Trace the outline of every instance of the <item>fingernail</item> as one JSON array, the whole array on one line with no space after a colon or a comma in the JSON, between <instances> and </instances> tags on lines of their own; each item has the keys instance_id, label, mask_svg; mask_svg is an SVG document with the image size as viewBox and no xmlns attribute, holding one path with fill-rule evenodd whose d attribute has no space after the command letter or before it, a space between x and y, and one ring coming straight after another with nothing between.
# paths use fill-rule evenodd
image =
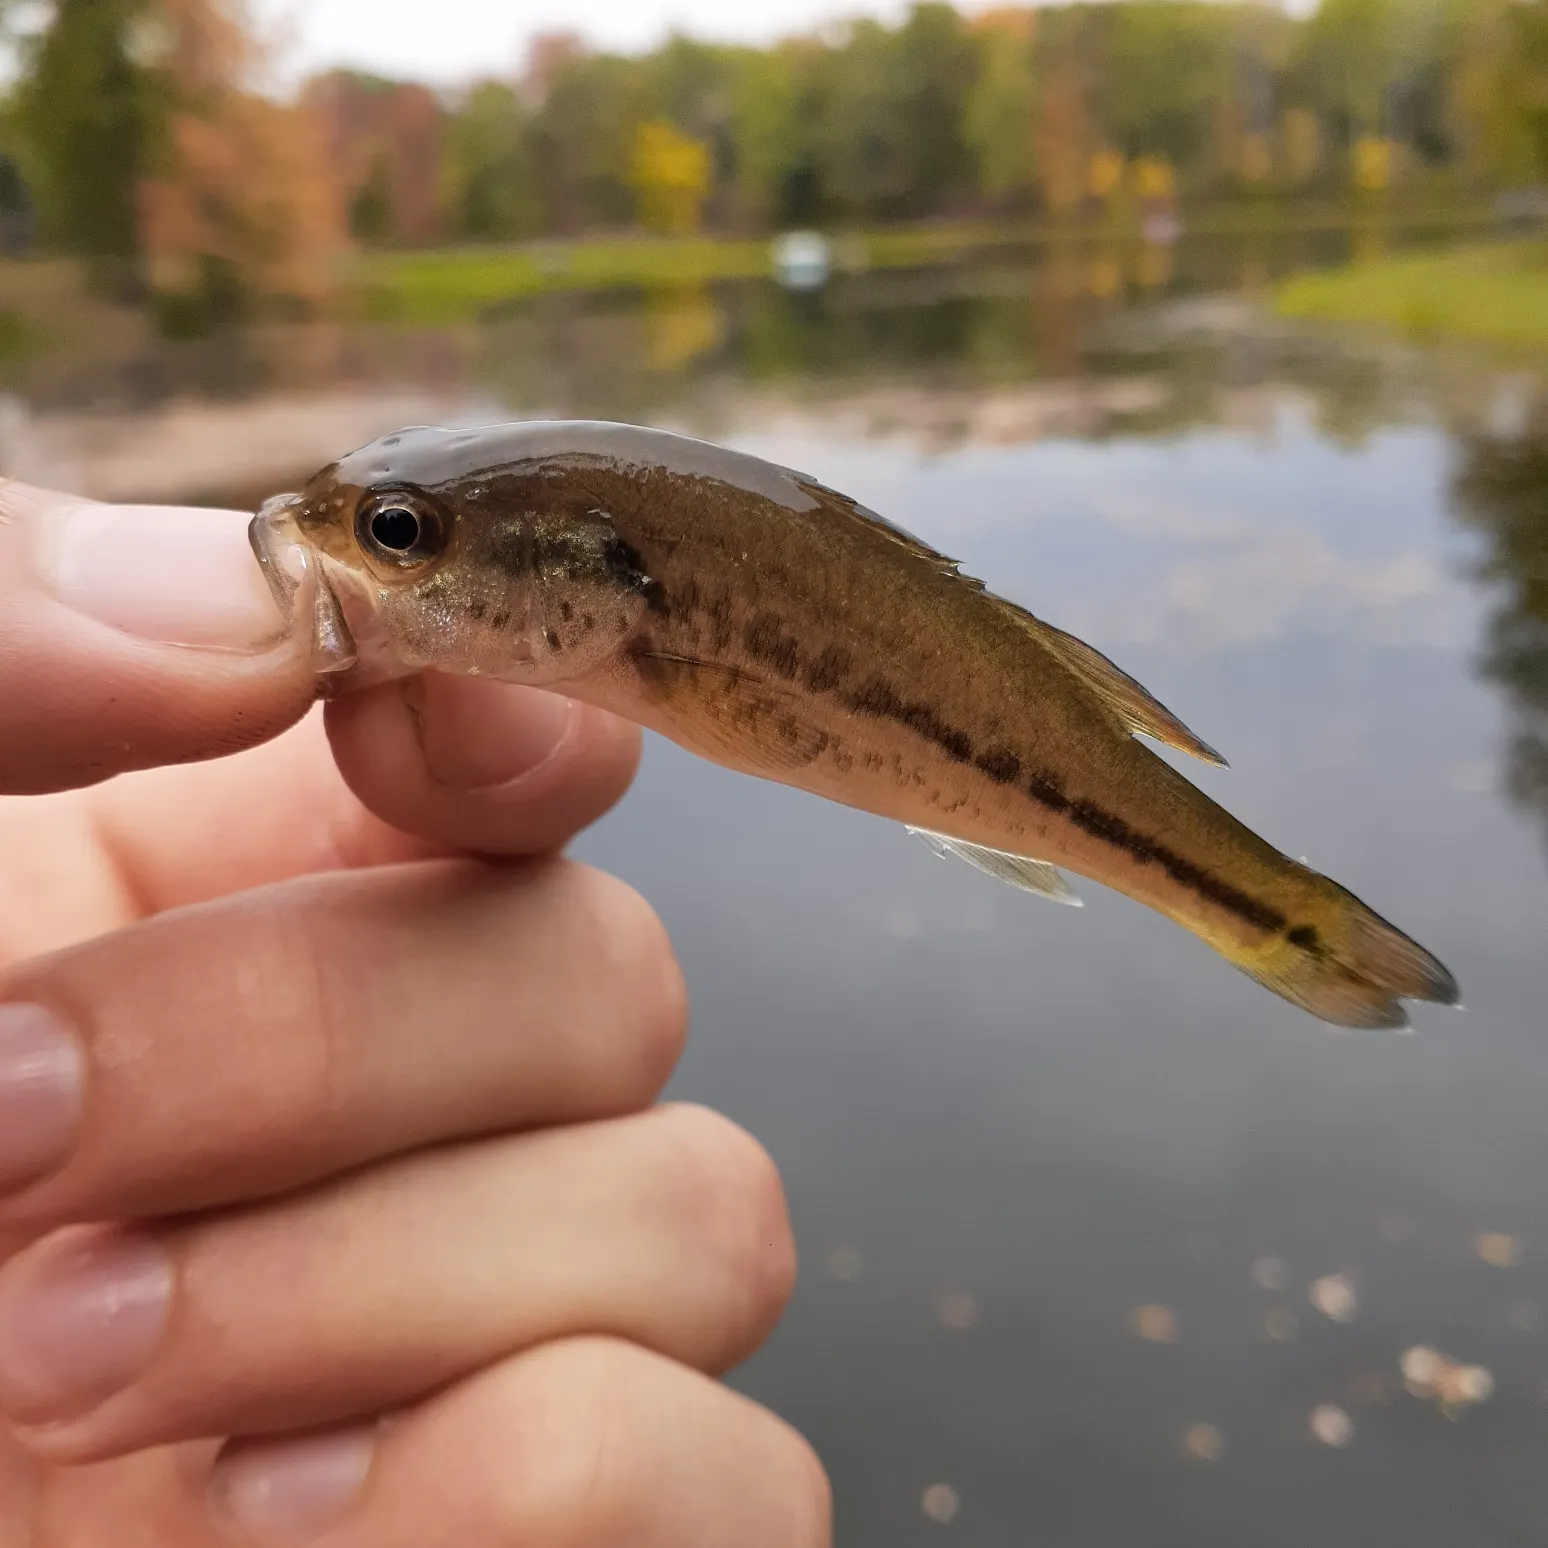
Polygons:
<instances>
[{"instance_id":1,"label":"fingernail","mask_svg":"<svg viewBox=\"0 0 1548 1548\"><path fill-rule=\"evenodd\" d=\"M541 690L470 677L430 674L410 682L405 691L431 777L438 783L463 791L492 791L530 774L556 752L566 738L579 709L573 701Z\"/></svg>"},{"instance_id":2,"label":"fingernail","mask_svg":"<svg viewBox=\"0 0 1548 1548\"><path fill-rule=\"evenodd\" d=\"M81 1111L84 1057L71 1031L51 1012L38 1004L0 1004L0 1193L13 1190L44 1175L64 1161L73 1143Z\"/></svg>"},{"instance_id":3,"label":"fingernail","mask_svg":"<svg viewBox=\"0 0 1548 1548\"><path fill-rule=\"evenodd\" d=\"M173 1287L173 1265L159 1245L147 1239L85 1228L65 1230L12 1260L0 1274L0 1404L15 1420L34 1426L75 1418L132 1381L148 1366L166 1323Z\"/></svg>"},{"instance_id":4,"label":"fingernail","mask_svg":"<svg viewBox=\"0 0 1548 1548\"><path fill-rule=\"evenodd\" d=\"M362 1491L375 1454L376 1432L374 1425L286 1441L238 1444L221 1453L208 1488L215 1512L260 1540L302 1544L338 1523Z\"/></svg>"},{"instance_id":5,"label":"fingernail","mask_svg":"<svg viewBox=\"0 0 1548 1548\"><path fill-rule=\"evenodd\" d=\"M39 566L59 600L79 613L136 637L160 643L250 653L278 641L287 628L246 536L250 517L244 513L190 508L82 503L66 508L41 523Z\"/></svg>"}]
</instances>

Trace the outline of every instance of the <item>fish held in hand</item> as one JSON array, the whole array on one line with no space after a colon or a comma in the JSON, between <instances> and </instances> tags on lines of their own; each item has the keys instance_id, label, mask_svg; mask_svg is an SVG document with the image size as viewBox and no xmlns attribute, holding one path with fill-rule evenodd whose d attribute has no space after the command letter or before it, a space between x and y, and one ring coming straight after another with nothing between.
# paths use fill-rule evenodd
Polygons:
<instances>
[{"instance_id":1,"label":"fish held in hand","mask_svg":"<svg viewBox=\"0 0 1548 1548\"><path fill-rule=\"evenodd\" d=\"M955 563L847 497L784 467L670 432L598 422L531 422L466 429L411 428L389 435L321 470L301 493L269 500L252 525L253 545L280 601L306 612L319 668L337 691L432 669L553 688L641 723L702 757L904 823L933 844L1014 885L1072 902L1059 866L1114 888L1172 918L1270 990L1330 1023L1366 1027L1404 1026L1403 998L1456 1003L1457 984L1438 960L1336 883L1272 848L1137 739L1138 733L1215 764L1224 760L1103 654L962 576Z\"/></svg>"}]
</instances>

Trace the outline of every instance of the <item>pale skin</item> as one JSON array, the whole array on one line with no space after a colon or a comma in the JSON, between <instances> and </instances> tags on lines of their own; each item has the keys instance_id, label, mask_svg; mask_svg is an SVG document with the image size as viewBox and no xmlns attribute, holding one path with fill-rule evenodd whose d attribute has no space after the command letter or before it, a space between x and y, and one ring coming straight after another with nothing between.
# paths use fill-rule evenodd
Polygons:
<instances>
[{"instance_id":1,"label":"pale skin","mask_svg":"<svg viewBox=\"0 0 1548 1548\"><path fill-rule=\"evenodd\" d=\"M638 732L598 710L515 687L449 679L385 686L312 710L310 674L242 566L241 517L107 508L0 484L0 1520L0 1548L193 1548L278 1543L331 1547L822 1548L830 1541L828 1486L814 1453L788 1425L714 1379L764 1341L790 1292L795 1256L776 1170L754 1140L717 1114L656 1100L680 1053L687 1014L682 980L659 922L635 892L556 853L624 793L638 760Z\"/></svg>"}]
</instances>

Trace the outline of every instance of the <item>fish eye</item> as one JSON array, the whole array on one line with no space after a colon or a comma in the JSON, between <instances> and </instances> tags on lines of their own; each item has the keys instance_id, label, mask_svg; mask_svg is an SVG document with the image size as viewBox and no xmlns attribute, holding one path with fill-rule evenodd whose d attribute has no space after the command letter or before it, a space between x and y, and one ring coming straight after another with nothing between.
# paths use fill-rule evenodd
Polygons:
<instances>
[{"instance_id":1,"label":"fish eye","mask_svg":"<svg viewBox=\"0 0 1548 1548\"><path fill-rule=\"evenodd\" d=\"M371 517L370 528L372 537L380 546L399 553L405 552L414 546L420 536L420 522L415 514L403 506L386 506L376 511Z\"/></svg>"},{"instance_id":2,"label":"fish eye","mask_svg":"<svg viewBox=\"0 0 1548 1548\"><path fill-rule=\"evenodd\" d=\"M445 544L444 527L437 512L424 501L402 490L384 492L362 503L356 519L357 536L366 553L381 563L397 569L414 568L427 563L439 555Z\"/></svg>"}]
</instances>

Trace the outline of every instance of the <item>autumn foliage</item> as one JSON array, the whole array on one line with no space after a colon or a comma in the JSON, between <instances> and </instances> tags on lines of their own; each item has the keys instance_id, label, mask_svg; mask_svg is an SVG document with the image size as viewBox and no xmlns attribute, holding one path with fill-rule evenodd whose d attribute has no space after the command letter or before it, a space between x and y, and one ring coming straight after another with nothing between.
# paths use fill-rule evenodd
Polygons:
<instances>
[{"instance_id":1,"label":"autumn foliage","mask_svg":"<svg viewBox=\"0 0 1548 1548\"><path fill-rule=\"evenodd\" d=\"M1324 0L1307 16L1246 0L1120 0L979 8L971 18L939 0L918 0L894 26L865 18L762 50L673 37L649 54L625 56L591 50L569 32L534 39L525 70L450 91L336 70L311 81L290 101L262 88L264 56L240 0L48 0L50 22L26 52L12 103L20 143L5 148L36 190L44 240L85 257L115 284L140 271L162 295L193 295L229 307L269 297L326 300L348 246L491 242L629 229L671 234L999 213L1063 220L1165 214L1172 204L1220 197L1358 199L1373 207L1421 187L1467 197L1548 176L1548 0Z\"/></svg>"},{"instance_id":2,"label":"autumn foliage","mask_svg":"<svg viewBox=\"0 0 1548 1548\"><path fill-rule=\"evenodd\" d=\"M142 245L154 285L163 290L187 290L217 272L229 276L237 296L284 296L316 304L330 294L344 240L340 185L327 155L322 122L307 105L282 104L248 86L259 62L255 45L240 16L219 0L159 0L159 65L169 86L169 107L162 139L139 189Z\"/></svg>"}]
</instances>

